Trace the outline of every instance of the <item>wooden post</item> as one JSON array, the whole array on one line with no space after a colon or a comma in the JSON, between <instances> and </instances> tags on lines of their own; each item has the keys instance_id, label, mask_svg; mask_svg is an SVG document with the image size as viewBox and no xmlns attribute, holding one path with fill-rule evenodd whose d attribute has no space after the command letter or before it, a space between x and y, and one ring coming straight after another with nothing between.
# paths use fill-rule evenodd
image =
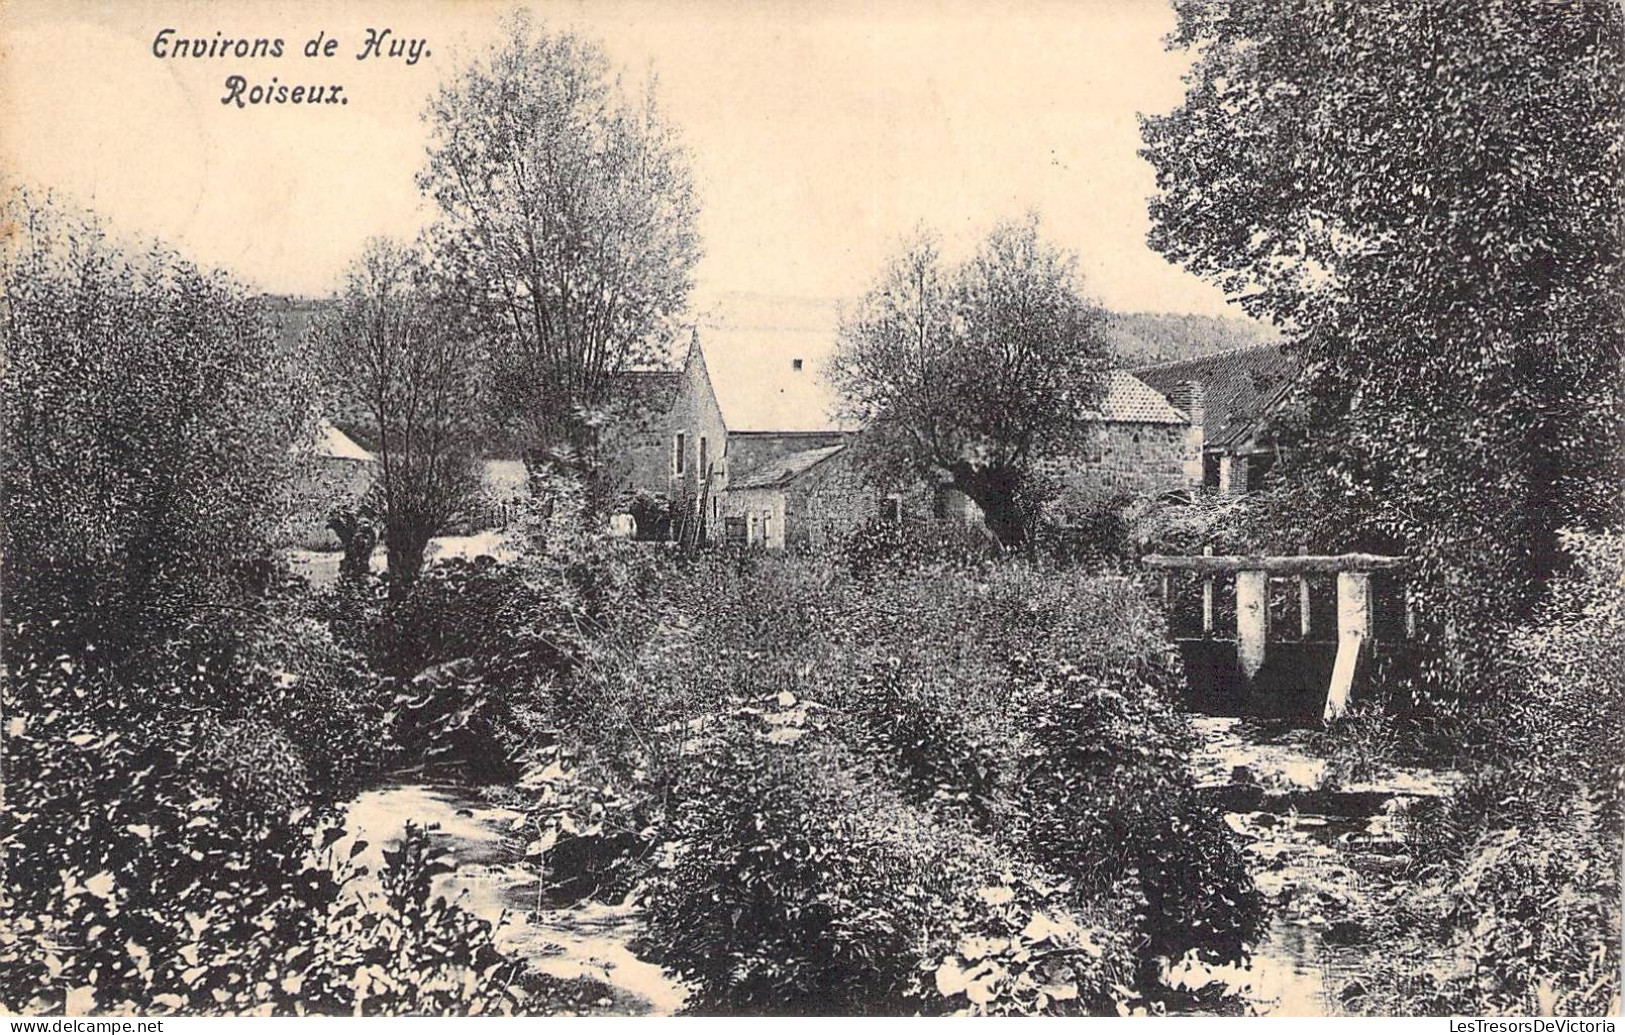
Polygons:
<instances>
[{"instance_id":1,"label":"wooden post","mask_svg":"<svg viewBox=\"0 0 1625 1035\"><path fill-rule=\"evenodd\" d=\"M1301 639L1307 643L1311 634L1311 598L1309 580L1306 575L1299 575L1298 580ZM1308 545L1301 545L1298 551L1300 555L1308 555Z\"/></svg>"},{"instance_id":2,"label":"wooden post","mask_svg":"<svg viewBox=\"0 0 1625 1035\"><path fill-rule=\"evenodd\" d=\"M1416 635L1416 623L1415 604L1411 585L1407 582L1404 588L1405 628L1405 635L1408 640L1414 640Z\"/></svg>"},{"instance_id":3,"label":"wooden post","mask_svg":"<svg viewBox=\"0 0 1625 1035\"><path fill-rule=\"evenodd\" d=\"M1338 651L1323 717L1328 722L1346 711L1358 660L1371 641L1373 627L1370 573L1344 571L1337 574Z\"/></svg>"},{"instance_id":4,"label":"wooden post","mask_svg":"<svg viewBox=\"0 0 1625 1035\"><path fill-rule=\"evenodd\" d=\"M1172 601L1171 582L1171 574L1165 571L1161 577L1161 597L1163 609L1166 615L1171 619L1171 605Z\"/></svg>"},{"instance_id":5,"label":"wooden post","mask_svg":"<svg viewBox=\"0 0 1625 1035\"><path fill-rule=\"evenodd\" d=\"M1209 637L1214 631L1214 580L1212 576L1208 576L1203 581L1203 594L1202 629L1204 637ZM1203 548L1203 556L1213 556L1213 547L1210 545Z\"/></svg>"},{"instance_id":6,"label":"wooden post","mask_svg":"<svg viewBox=\"0 0 1625 1035\"><path fill-rule=\"evenodd\" d=\"M1268 574L1261 570L1244 570L1236 574L1237 644L1237 656L1243 675L1250 680L1261 668L1265 660L1268 623Z\"/></svg>"}]
</instances>

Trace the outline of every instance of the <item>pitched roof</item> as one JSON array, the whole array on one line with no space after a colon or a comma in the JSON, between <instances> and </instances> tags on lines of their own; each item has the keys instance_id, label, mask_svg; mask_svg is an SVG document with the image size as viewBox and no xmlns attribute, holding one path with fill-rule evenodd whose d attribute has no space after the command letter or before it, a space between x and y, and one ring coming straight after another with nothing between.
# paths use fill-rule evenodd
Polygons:
<instances>
[{"instance_id":1,"label":"pitched roof","mask_svg":"<svg viewBox=\"0 0 1625 1035\"><path fill-rule=\"evenodd\" d=\"M707 362L707 368L726 427L731 432L830 432L855 430L855 425L836 416L836 393L822 378L835 343L837 316L835 301L788 296L736 295L725 301L724 311L701 321L697 334Z\"/></svg>"},{"instance_id":2,"label":"pitched roof","mask_svg":"<svg viewBox=\"0 0 1625 1035\"><path fill-rule=\"evenodd\" d=\"M1159 364L1137 369L1133 373L1147 384L1166 395L1183 382L1195 382L1203 388L1204 437L1207 448L1232 446L1245 437L1263 415L1277 403L1299 374L1301 365L1275 344L1231 350L1198 358Z\"/></svg>"},{"instance_id":3,"label":"pitched roof","mask_svg":"<svg viewBox=\"0 0 1625 1035\"><path fill-rule=\"evenodd\" d=\"M1171 405L1165 397L1131 374L1123 371L1112 371L1102 400L1098 410L1090 414L1091 419L1107 422L1181 424L1190 423L1185 415Z\"/></svg>"},{"instance_id":4,"label":"pitched roof","mask_svg":"<svg viewBox=\"0 0 1625 1035\"><path fill-rule=\"evenodd\" d=\"M325 418L321 418L318 423L315 450L316 455L326 458L370 462L376 459L373 454L360 446L351 438Z\"/></svg>"},{"instance_id":5,"label":"pitched roof","mask_svg":"<svg viewBox=\"0 0 1625 1035\"><path fill-rule=\"evenodd\" d=\"M728 490L773 488L785 485L812 468L846 449L846 445L835 445L795 453L777 458L738 479L730 479Z\"/></svg>"}]
</instances>

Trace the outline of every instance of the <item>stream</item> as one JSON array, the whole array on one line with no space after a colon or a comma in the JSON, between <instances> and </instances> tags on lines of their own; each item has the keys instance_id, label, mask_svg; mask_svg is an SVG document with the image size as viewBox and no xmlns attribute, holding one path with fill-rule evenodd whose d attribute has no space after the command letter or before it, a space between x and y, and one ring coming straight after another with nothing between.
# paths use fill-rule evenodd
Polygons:
<instances>
[{"instance_id":1,"label":"stream","mask_svg":"<svg viewBox=\"0 0 1625 1035\"><path fill-rule=\"evenodd\" d=\"M1224 803L1226 821L1246 840L1256 882L1272 912L1247 967L1216 967L1185 961L1168 972L1175 988L1220 990L1251 1014L1317 1017L1341 1012L1341 993L1365 968L1360 948L1338 940L1339 923L1362 879L1354 866L1402 863L1404 846L1392 818L1406 801L1449 793L1451 774L1399 769L1377 782L1324 789L1324 764L1305 749L1307 731L1253 720L1195 716L1204 746L1190 760L1199 785ZM493 924L498 947L526 964L526 982L549 986L549 998L570 1013L610 1015L669 1015L680 1011L686 996L683 986L632 950L643 924L636 904L583 902L564 908L547 908L539 877L522 861L526 833L523 813L487 803L470 789L456 785L400 783L363 792L348 808L346 829L369 844L357 858L377 874L384 848L399 843L408 820L424 828L457 866L436 880L435 891Z\"/></svg>"},{"instance_id":2,"label":"stream","mask_svg":"<svg viewBox=\"0 0 1625 1035\"><path fill-rule=\"evenodd\" d=\"M569 1013L611 1015L670 1015L680 1010L687 992L656 965L639 959L628 946L642 932L638 910L630 902L612 905L588 901L557 910L543 907L540 878L523 863L524 814L489 804L468 789L452 785L400 784L378 787L358 796L347 809L346 829L369 843L357 859L377 874L384 849L399 844L408 821L423 827L456 865L454 871L437 877L433 891L492 924L499 949L526 964L528 982L549 984L552 998L570 1004Z\"/></svg>"}]
</instances>

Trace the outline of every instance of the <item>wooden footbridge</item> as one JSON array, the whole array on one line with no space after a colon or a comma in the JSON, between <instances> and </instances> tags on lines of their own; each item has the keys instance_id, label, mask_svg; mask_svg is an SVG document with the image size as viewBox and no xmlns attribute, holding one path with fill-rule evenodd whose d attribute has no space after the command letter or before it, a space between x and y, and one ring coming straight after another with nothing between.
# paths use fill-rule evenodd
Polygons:
<instances>
[{"instance_id":1,"label":"wooden footbridge","mask_svg":"<svg viewBox=\"0 0 1625 1035\"><path fill-rule=\"evenodd\" d=\"M1163 571L1164 608L1171 606L1171 572L1190 572L1202 579L1203 638L1213 639L1215 579L1226 576L1234 577L1236 625L1235 648L1237 665L1244 682L1251 682L1263 668L1270 649L1269 589L1272 580L1297 580L1302 641L1310 641L1312 631L1311 577L1336 576L1336 652L1321 718L1328 721L1345 712L1353 685L1375 647L1375 607L1372 578L1377 573L1403 573L1409 563L1407 558L1369 554L1313 555L1306 554L1270 556L1238 555L1214 556L1210 548L1201 555L1148 555L1142 559L1147 568ZM1406 636L1414 635L1414 624L1407 592L1405 615Z\"/></svg>"}]
</instances>

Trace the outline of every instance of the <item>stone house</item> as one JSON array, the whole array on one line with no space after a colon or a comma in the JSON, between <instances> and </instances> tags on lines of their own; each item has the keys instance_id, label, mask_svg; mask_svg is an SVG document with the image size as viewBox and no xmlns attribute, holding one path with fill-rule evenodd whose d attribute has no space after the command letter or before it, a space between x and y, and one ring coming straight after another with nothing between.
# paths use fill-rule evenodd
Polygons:
<instances>
[{"instance_id":1,"label":"stone house","mask_svg":"<svg viewBox=\"0 0 1625 1035\"><path fill-rule=\"evenodd\" d=\"M1098 407L1088 415L1090 424L1080 440L1039 464L1039 470L1062 490L1061 509L1085 509L1123 495L1150 497L1192 488L1200 482L1203 441L1201 426L1138 378L1126 371L1112 371Z\"/></svg>"},{"instance_id":2,"label":"stone house","mask_svg":"<svg viewBox=\"0 0 1625 1035\"><path fill-rule=\"evenodd\" d=\"M1236 349L1196 358L1163 363L1136 369L1133 375L1165 396L1172 405L1188 412L1202 433L1201 472L1197 483L1226 495L1237 495L1260 488L1278 453L1270 419L1284 401L1301 370L1300 364L1286 355L1278 344Z\"/></svg>"},{"instance_id":3,"label":"stone house","mask_svg":"<svg viewBox=\"0 0 1625 1035\"><path fill-rule=\"evenodd\" d=\"M900 498L883 492L858 469L848 445L835 444L781 456L735 480L717 498L718 515L712 538L733 545L759 546L771 550L790 548L818 550L834 544L869 521L886 513L887 506Z\"/></svg>"},{"instance_id":4,"label":"stone house","mask_svg":"<svg viewBox=\"0 0 1625 1035\"><path fill-rule=\"evenodd\" d=\"M609 425L603 436L603 455L609 476L616 487L629 494L657 495L670 492L671 446L668 433L669 415L684 377L683 370L643 369L623 372L613 379L609 392Z\"/></svg>"},{"instance_id":5,"label":"stone house","mask_svg":"<svg viewBox=\"0 0 1625 1035\"><path fill-rule=\"evenodd\" d=\"M808 358L767 342L749 350L734 349L726 365L713 365L697 333L693 337L666 420L668 492L676 507L676 535L691 543L726 541L730 529L745 542L775 546L797 540L803 533L784 524L806 513L783 498L784 480L796 481L848 442L853 430L833 416L833 400Z\"/></svg>"}]
</instances>

